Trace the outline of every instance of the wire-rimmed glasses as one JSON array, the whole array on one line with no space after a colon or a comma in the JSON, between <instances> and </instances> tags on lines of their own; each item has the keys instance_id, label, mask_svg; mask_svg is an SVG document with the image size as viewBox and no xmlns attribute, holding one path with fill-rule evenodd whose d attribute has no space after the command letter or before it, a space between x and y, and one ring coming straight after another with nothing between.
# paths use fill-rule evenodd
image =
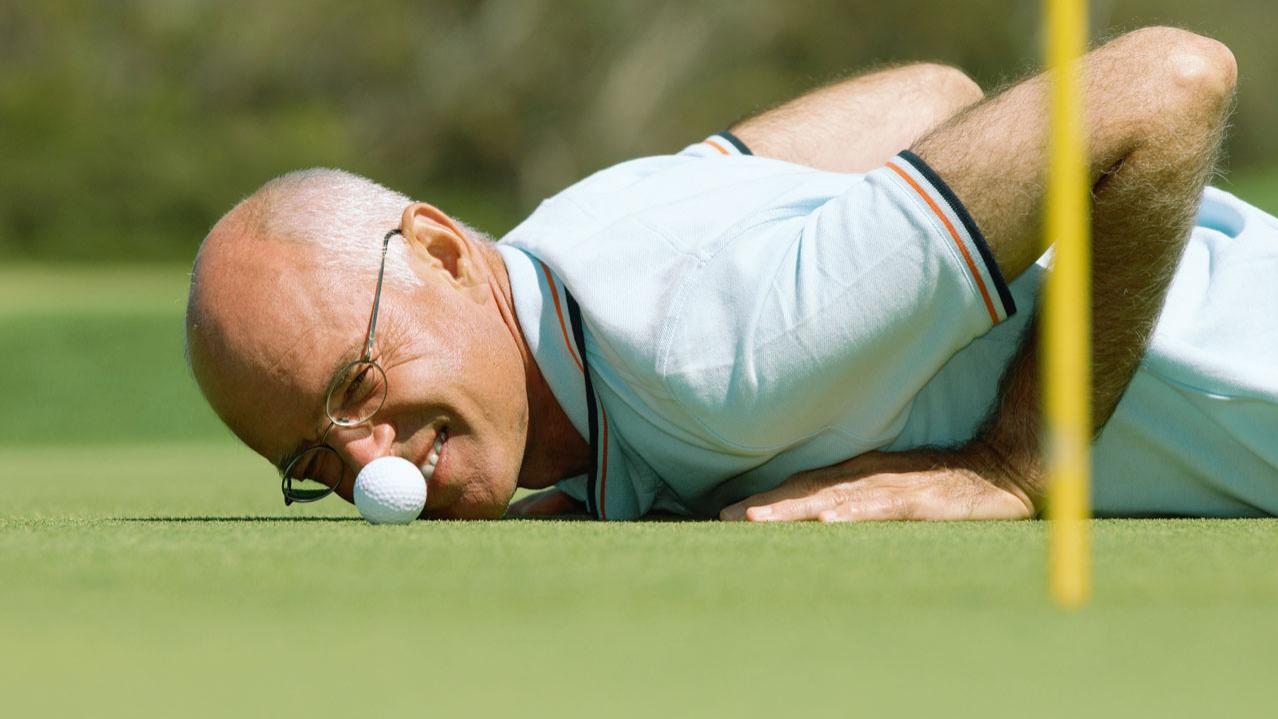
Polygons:
<instances>
[{"instance_id":1,"label":"wire-rimmed glasses","mask_svg":"<svg viewBox=\"0 0 1278 719\"><path fill-rule=\"evenodd\" d=\"M350 428L369 423L386 402L388 383L384 369L371 358L383 284L387 252L391 237L402 234L398 228L384 234L380 264L368 330L361 357L343 366L334 376L326 392L324 412L329 422L318 443L304 449L285 462L281 471L281 488L286 506L296 502L314 502L327 496L349 477L350 468L337 451L326 441L334 428Z\"/></svg>"}]
</instances>

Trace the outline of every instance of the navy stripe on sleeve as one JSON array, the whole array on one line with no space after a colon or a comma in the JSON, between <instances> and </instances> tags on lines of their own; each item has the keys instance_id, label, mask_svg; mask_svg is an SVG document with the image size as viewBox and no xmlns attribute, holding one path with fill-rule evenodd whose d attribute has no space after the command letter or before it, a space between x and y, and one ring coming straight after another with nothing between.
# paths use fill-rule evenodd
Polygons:
<instances>
[{"instance_id":1,"label":"navy stripe on sleeve","mask_svg":"<svg viewBox=\"0 0 1278 719\"><path fill-rule=\"evenodd\" d=\"M715 134L731 144L740 152L745 155L754 155L745 143L729 131L724 130Z\"/></svg>"},{"instance_id":2,"label":"navy stripe on sleeve","mask_svg":"<svg viewBox=\"0 0 1278 719\"><path fill-rule=\"evenodd\" d=\"M1017 312L1014 300L1000 269L978 225L954 192L929 165L916 155L908 150L902 150L898 155L928 180L959 218L965 229L972 238L989 274L995 285L997 293L1003 305L1007 317L1013 316Z\"/></svg>"}]
</instances>

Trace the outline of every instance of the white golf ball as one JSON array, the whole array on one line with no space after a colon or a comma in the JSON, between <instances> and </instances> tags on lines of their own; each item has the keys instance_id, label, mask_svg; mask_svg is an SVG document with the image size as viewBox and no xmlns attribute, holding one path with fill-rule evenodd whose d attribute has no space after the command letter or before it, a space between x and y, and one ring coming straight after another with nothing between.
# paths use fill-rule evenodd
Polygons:
<instances>
[{"instance_id":1,"label":"white golf ball","mask_svg":"<svg viewBox=\"0 0 1278 719\"><path fill-rule=\"evenodd\" d=\"M354 501L361 515L371 524L407 524L418 518L425 506L427 494L426 481L421 471L408 460L393 456L377 458L365 466L358 475L354 487Z\"/></svg>"}]
</instances>

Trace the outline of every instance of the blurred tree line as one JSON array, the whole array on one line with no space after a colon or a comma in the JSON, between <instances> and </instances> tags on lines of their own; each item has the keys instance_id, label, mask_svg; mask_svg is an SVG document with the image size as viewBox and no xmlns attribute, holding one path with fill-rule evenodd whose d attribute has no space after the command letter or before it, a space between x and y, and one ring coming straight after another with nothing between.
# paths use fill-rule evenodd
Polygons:
<instances>
[{"instance_id":1,"label":"blurred tree line","mask_svg":"<svg viewBox=\"0 0 1278 719\"><path fill-rule=\"evenodd\" d=\"M189 259L209 226L238 199L272 176L303 166L344 167L436 204L499 236L544 197L595 169L633 156L673 151L752 112L867 66L925 59L959 65L989 90L1029 73L1039 61L1038 0L895 0L883 2L836 0L396 0L146 1L0 0L0 257L71 259ZM1268 95L1278 76L1278 46L1269 35L1277 12L1272 0L1092 0L1094 39L1145 24L1177 24L1214 36L1232 46L1241 64L1240 99L1229 148L1233 170L1278 164L1278 106Z\"/></svg>"}]
</instances>

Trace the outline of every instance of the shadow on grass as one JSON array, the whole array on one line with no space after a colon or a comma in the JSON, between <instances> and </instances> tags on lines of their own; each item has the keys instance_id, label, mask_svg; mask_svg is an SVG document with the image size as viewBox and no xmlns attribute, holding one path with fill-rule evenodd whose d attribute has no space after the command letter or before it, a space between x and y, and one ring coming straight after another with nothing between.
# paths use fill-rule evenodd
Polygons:
<instances>
[{"instance_id":1,"label":"shadow on grass","mask_svg":"<svg viewBox=\"0 0 1278 719\"><path fill-rule=\"evenodd\" d=\"M551 522L563 522L567 521L596 522L594 518L588 514L575 513L571 514L524 516L505 516L502 521ZM641 523L664 522L676 523L699 522L718 522L718 518L698 517L687 517L678 515L659 513L655 513L633 520L627 520L626 523Z\"/></svg>"},{"instance_id":2,"label":"shadow on grass","mask_svg":"<svg viewBox=\"0 0 1278 719\"><path fill-rule=\"evenodd\" d=\"M111 518L115 521L134 523L243 523L247 522L260 523L325 523L348 522L364 522L361 517L291 517L257 516L244 515L246 516L162 516L140 517L123 517Z\"/></svg>"},{"instance_id":3,"label":"shadow on grass","mask_svg":"<svg viewBox=\"0 0 1278 719\"><path fill-rule=\"evenodd\" d=\"M137 517L118 517L104 518L110 521L133 523L154 523L158 524L175 523L322 523L365 522L362 517L288 517L243 515L245 516L159 516ZM571 521L594 522L593 518L585 514L555 515L527 517L507 517L496 521L510 520L539 522L556 522ZM636 522L685 522L718 521L709 519L684 517L664 514L656 514L644 517ZM465 522L471 520L435 519L433 520L417 520L423 522Z\"/></svg>"}]
</instances>

